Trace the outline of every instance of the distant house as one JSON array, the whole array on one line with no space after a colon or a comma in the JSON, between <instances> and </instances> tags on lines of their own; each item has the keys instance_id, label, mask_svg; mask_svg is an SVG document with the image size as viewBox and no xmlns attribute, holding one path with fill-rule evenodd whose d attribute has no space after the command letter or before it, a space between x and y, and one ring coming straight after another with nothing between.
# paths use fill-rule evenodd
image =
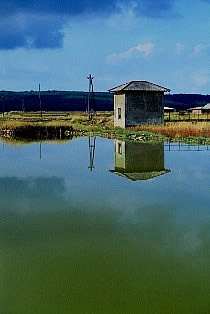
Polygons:
<instances>
[{"instance_id":1,"label":"distant house","mask_svg":"<svg viewBox=\"0 0 210 314\"><path fill-rule=\"evenodd\" d=\"M188 109L188 111L193 113L194 114L206 114L210 113L210 103L205 104L207 105L201 106L200 106Z\"/></svg>"},{"instance_id":2,"label":"distant house","mask_svg":"<svg viewBox=\"0 0 210 314\"><path fill-rule=\"evenodd\" d=\"M142 124L148 124L157 123L159 124L164 122L164 92L170 92L170 89L162 87L158 85L145 81L133 81L113 88L108 91L114 94L114 126L118 126L124 128L130 126L134 126Z\"/></svg>"},{"instance_id":3,"label":"distant house","mask_svg":"<svg viewBox=\"0 0 210 314\"><path fill-rule=\"evenodd\" d=\"M202 108L204 107L200 106L196 106L198 107L190 108L186 111L193 113L191 114L201 114L202 112Z\"/></svg>"},{"instance_id":4,"label":"distant house","mask_svg":"<svg viewBox=\"0 0 210 314\"><path fill-rule=\"evenodd\" d=\"M158 176L163 175L171 171L164 168L164 143L147 144L136 142L126 142L119 140L115 140L115 167L110 172L117 174L133 181L142 180L146 180L154 178Z\"/></svg>"}]
</instances>

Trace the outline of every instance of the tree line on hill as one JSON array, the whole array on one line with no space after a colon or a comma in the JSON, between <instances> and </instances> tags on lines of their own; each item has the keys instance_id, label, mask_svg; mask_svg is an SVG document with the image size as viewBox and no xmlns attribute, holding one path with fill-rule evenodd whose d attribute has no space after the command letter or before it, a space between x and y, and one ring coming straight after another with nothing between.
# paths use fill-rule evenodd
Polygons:
<instances>
[{"instance_id":1,"label":"tree line on hill","mask_svg":"<svg viewBox=\"0 0 210 314\"><path fill-rule=\"evenodd\" d=\"M86 111L88 102L88 92L72 91L41 91L41 107L43 111ZM35 91L17 92L7 91L0 91L0 112L19 111L40 111L39 93ZM190 94L176 94L170 95L165 95L165 106L171 107L175 108L179 110L185 110L193 107L205 105L206 103L210 103L210 95ZM97 111L113 111L114 103L113 94L106 92L94 92L94 99L91 99L90 105L90 109Z\"/></svg>"}]
</instances>

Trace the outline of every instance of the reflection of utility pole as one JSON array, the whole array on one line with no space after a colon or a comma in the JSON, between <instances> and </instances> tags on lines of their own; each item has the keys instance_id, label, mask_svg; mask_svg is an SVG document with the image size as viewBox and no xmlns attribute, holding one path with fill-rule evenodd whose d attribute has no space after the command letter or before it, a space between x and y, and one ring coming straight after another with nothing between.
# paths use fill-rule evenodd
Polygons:
<instances>
[{"instance_id":1,"label":"reflection of utility pole","mask_svg":"<svg viewBox=\"0 0 210 314\"><path fill-rule=\"evenodd\" d=\"M42 158L42 143L40 141L39 150L39 157L41 161Z\"/></svg>"},{"instance_id":2,"label":"reflection of utility pole","mask_svg":"<svg viewBox=\"0 0 210 314\"><path fill-rule=\"evenodd\" d=\"M41 116L42 118L42 107L41 98L41 94L40 89L41 91L40 87L40 83L39 86L39 103Z\"/></svg>"},{"instance_id":3,"label":"reflection of utility pole","mask_svg":"<svg viewBox=\"0 0 210 314\"><path fill-rule=\"evenodd\" d=\"M89 80L89 85L88 100L87 109L88 115L88 119L91 120L92 118L92 113L94 110L94 93L93 82L94 76L93 78L91 74L86 78Z\"/></svg>"},{"instance_id":4,"label":"reflection of utility pole","mask_svg":"<svg viewBox=\"0 0 210 314\"><path fill-rule=\"evenodd\" d=\"M96 144L96 137L89 137L89 152L90 164L88 168L91 170L89 171L93 171L94 165L95 150Z\"/></svg>"}]
</instances>

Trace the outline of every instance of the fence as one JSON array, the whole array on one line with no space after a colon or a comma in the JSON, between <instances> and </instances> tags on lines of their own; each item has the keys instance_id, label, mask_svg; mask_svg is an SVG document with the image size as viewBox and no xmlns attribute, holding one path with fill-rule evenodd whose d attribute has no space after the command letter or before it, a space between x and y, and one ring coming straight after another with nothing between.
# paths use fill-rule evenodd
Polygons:
<instances>
[{"instance_id":1,"label":"fence","mask_svg":"<svg viewBox=\"0 0 210 314\"><path fill-rule=\"evenodd\" d=\"M179 111L181 112L165 112L164 115L164 121L167 122L185 122L190 121L201 122L210 121L210 113L195 113L184 111L185 112Z\"/></svg>"}]
</instances>

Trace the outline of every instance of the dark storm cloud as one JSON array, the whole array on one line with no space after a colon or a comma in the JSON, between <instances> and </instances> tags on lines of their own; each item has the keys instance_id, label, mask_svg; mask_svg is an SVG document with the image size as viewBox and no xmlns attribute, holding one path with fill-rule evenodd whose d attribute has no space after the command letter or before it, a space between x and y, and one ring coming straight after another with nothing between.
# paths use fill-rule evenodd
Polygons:
<instances>
[{"instance_id":1,"label":"dark storm cloud","mask_svg":"<svg viewBox=\"0 0 210 314\"><path fill-rule=\"evenodd\" d=\"M42 49L43 48L57 48L62 46L63 38L63 34L62 30L63 24L63 20L55 16L49 16L45 15L39 16L28 15L22 14L14 15L9 17L5 17L1 18L0 23L0 49L13 49L21 47Z\"/></svg>"},{"instance_id":2,"label":"dark storm cloud","mask_svg":"<svg viewBox=\"0 0 210 314\"><path fill-rule=\"evenodd\" d=\"M74 15L81 14L85 12L97 12L109 14L119 9L119 3L130 6L128 4L136 3L137 7L137 11L145 15L150 16L156 16L160 15L160 13L168 11L172 8L174 0L135 0L137 1L129 0L114 1L112 0L66 0L45 0L41 1L31 0L32 1L24 0L6 0L1 7L1 12L8 13L26 12L30 13L61 14Z\"/></svg>"},{"instance_id":3,"label":"dark storm cloud","mask_svg":"<svg viewBox=\"0 0 210 314\"><path fill-rule=\"evenodd\" d=\"M22 47L27 48L35 48L39 49L44 48L58 48L62 46L64 33L62 31L64 26L70 19L73 16L81 15L85 13L91 13L103 15L108 15L120 10L119 1L107 0L80 0L76 1L62 0L47 0L43 1L27 0L6 0L1 4L0 13L0 49L13 49ZM153 18L168 16L172 10L174 0L136 0L136 13L142 15ZM131 0L121 0L121 4L129 6L129 4L135 2Z\"/></svg>"},{"instance_id":4,"label":"dark storm cloud","mask_svg":"<svg viewBox=\"0 0 210 314\"><path fill-rule=\"evenodd\" d=\"M33 13L58 14L66 14L71 15L80 14L87 11L95 12L104 11L115 10L116 6L115 2L111 0L104 1L104 0L99 1L97 0L66 0L61 1L59 0L46 0L40 1L33 0L29 1L25 0L12 0L8 1L6 0L1 8L1 12L7 13L8 12L12 13L23 12ZM127 0L123 0L123 2L128 2Z\"/></svg>"},{"instance_id":5,"label":"dark storm cloud","mask_svg":"<svg viewBox=\"0 0 210 314\"><path fill-rule=\"evenodd\" d=\"M161 1L155 0L146 0L144 1L140 1L138 8L141 14L148 17L156 18L163 17L167 17L170 13L172 10L174 2L174 0L159 0Z\"/></svg>"}]
</instances>

